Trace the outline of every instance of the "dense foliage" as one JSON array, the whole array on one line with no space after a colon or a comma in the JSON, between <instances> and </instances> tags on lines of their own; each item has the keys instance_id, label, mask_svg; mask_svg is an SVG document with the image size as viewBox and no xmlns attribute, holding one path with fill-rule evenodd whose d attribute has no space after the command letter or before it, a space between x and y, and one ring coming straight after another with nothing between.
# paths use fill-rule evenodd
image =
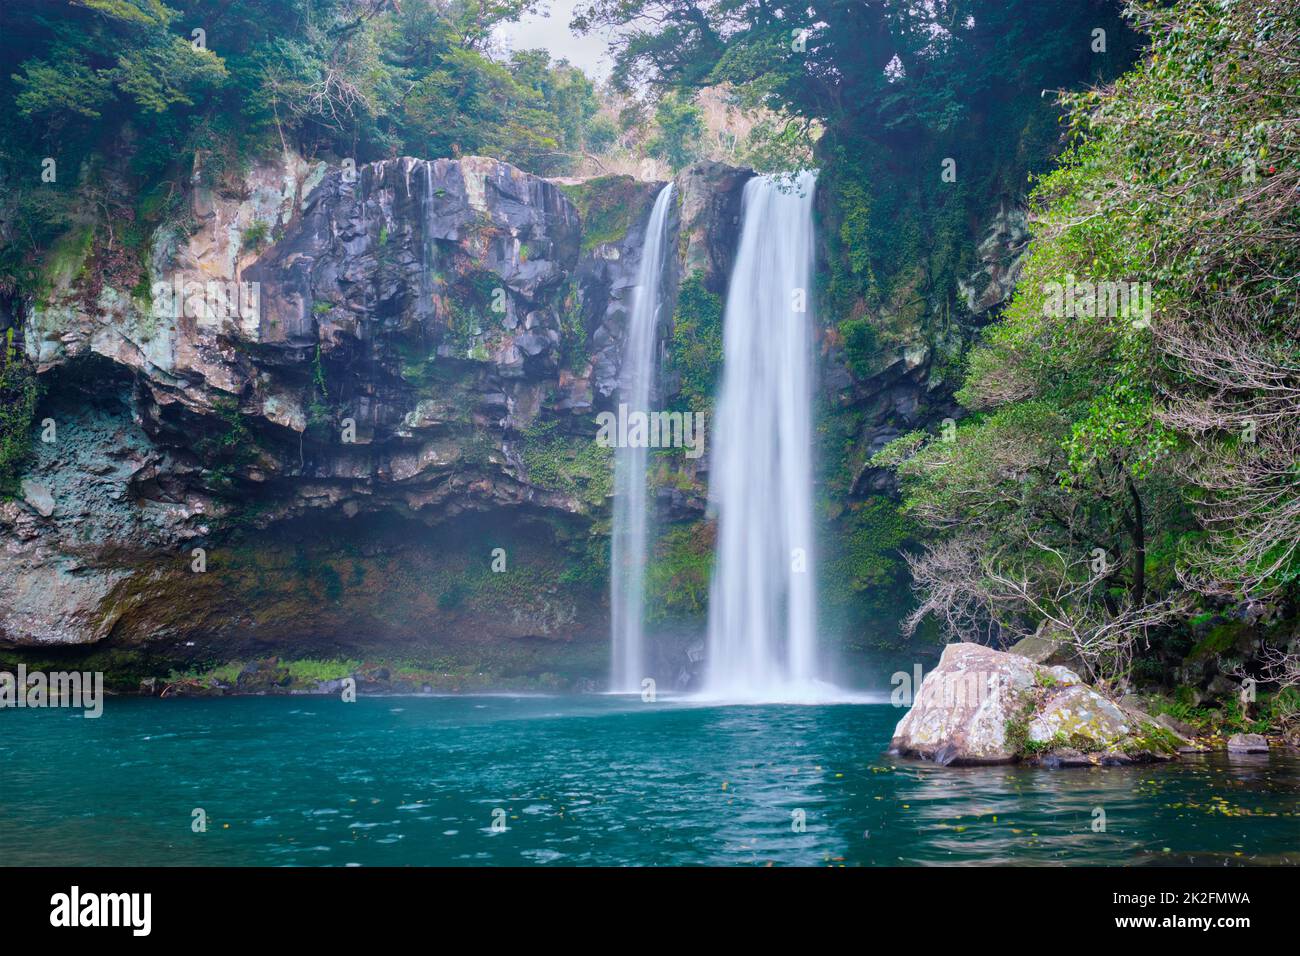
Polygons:
<instances>
[{"instance_id":1,"label":"dense foliage","mask_svg":"<svg viewBox=\"0 0 1300 956\"><path fill-rule=\"evenodd\" d=\"M582 72L539 51L518 52L506 59L493 55L493 29L531 7L531 0L232 0L220 4L189 0L10 0L0 7L0 101L13 106L0 114L0 179L6 195L0 214L0 290L38 285L37 260L58 234L78 225L103 231L116 221L129 245L135 220L159 214L203 156L202 175L218 182L226 168L262 151L287 147L365 162L402 153L433 157L488 153L544 175L567 170L592 138L608 140L609 131L594 122L599 102L594 86Z\"/></svg>"},{"instance_id":2,"label":"dense foliage","mask_svg":"<svg viewBox=\"0 0 1300 956\"><path fill-rule=\"evenodd\" d=\"M697 274L684 280L678 289L671 344L667 352L665 374L675 379L676 394L673 403L673 408L684 411L708 412L721 374L723 350L723 304L721 296L708 291L702 277Z\"/></svg>"},{"instance_id":3,"label":"dense foliage","mask_svg":"<svg viewBox=\"0 0 1300 956\"><path fill-rule=\"evenodd\" d=\"M904 435L878 456L904 479L907 511L928 530L926 548L911 561L923 602L912 623L933 612L959 635L1015 637L1042 625L1074 645L1097 675L1127 686L1161 668L1135 667L1135 657L1180 663L1185 631L1217 619L1260 623L1267 638L1253 668L1245 668L1230 639L1221 647L1223 667L1286 686L1300 681L1300 658L1284 649L1300 574L1300 477L1295 470L1300 443L1300 211L1294 102L1300 87L1300 8L1294 0L1190 0L1171 7L1140 4L1131 11L1152 42L1150 55L1112 86L1068 97L1073 145L1056 170L1038 180L1031 199L1035 239L1010 306L972 355L960 400L973 414L945 435Z\"/></svg>"},{"instance_id":4,"label":"dense foliage","mask_svg":"<svg viewBox=\"0 0 1300 956\"><path fill-rule=\"evenodd\" d=\"M699 106L676 94L671 93L661 98L656 108L657 134L646 144L649 154L667 161L674 172L678 171L700 156L699 144L704 132L703 114Z\"/></svg>"},{"instance_id":5,"label":"dense foliage","mask_svg":"<svg viewBox=\"0 0 1300 956\"><path fill-rule=\"evenodd\" d=\"M35 374L19 354L15 345L14 329L8 328L0 342L0 496L11 494L16 490L21 465L27 454L31 439L30 428L34 416L39 395L39 388Z\"/></svg>"},{"instance_id":6,"label":"dense foliage","mask_svg":"<svg viewBox=\"0 0 1300 956\"><path fill-rule=\"evenodd\" d=\"M1057 134L1042 100L1043 91L1072 86L1089 77L1114 76L1131 58L1136 38L1119 17L1114 0L1046 4L1036 0L872 0L857 3L732 0L706 4L685 0L649 4L630 0L592 0L579 8L576 29L615 28L620 32L613 81L631 88L641 83L682 93L728 83L746 103L765 106L789 121L767 139L776 152L822 166L821 191L833 196L827 230L831 241L831 305L846 313L855 297L887 298L900 275L933 260L932 272L949 290L954 286L959 259L971 246L970 225L993 199L1018 197L1027 168L1045 168ZM956 180L941 182L942 161L955 162ZM807 149L796 150L790 140L803 140Z\"/></svg>"}]
</instances>

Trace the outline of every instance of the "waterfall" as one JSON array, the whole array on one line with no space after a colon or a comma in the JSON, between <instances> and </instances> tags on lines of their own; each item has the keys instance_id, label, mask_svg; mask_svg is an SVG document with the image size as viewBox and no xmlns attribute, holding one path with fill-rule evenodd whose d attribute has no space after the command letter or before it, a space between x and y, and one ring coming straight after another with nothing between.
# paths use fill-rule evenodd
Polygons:
<instances>
[{"instance_id":1,"label":"waterfall","mask_svg":"<svg viewBox=\"0 0 1300 956\"><path fill-rule=\"evenodd\" d=\"M817 696L811 473L811 318L813 247L812 206L816 175L808 171L795 178L756 177L746 184L742 202L742 231L725 307L723 377L713 425L710 500L718 520L714 574L710 596L706 696L747 700L791 700Z\"/></svg>"},{"instance_id":2,"label":"waterfall","mask_svg":"<svg viewBox=\"0 0 1300 956\"><path fill-rule=\"evenodd\" d=\"M617 692L636 692L647 675L643 629L644 581L647 533L647 447L624 447L624 442L616 448L611 567L612 655L611 689ZM620 370L620 403L627 405L627 411L648 413L655 370L656 334L661 304L664 266L668 244L667 232L673 189L671 182L658 193L647 225Z\"/></svg>"}]
</instances>

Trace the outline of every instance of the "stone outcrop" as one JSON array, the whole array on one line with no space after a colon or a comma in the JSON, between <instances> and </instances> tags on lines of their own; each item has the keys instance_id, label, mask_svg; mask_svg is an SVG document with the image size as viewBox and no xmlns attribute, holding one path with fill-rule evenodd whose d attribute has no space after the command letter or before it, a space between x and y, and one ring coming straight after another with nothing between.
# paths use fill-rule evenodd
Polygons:
<instances>
[{"instance_id":1,"label":"stone outcrop","mask_svg":"<svg viewBox=\"0 0 1300 956\"><path fill-rule=\"evenodd\" d=\"M1035 663L1049 666L1060 665L1078 669L1080 664L1076 650L1065 638L1053 630L1047 622L1043 622L1033 634L1020 640L1008 649L1009 653L1028 658Z\"/></svg>"},{"instance_id":2,"label":"stone outcrop","mask_svg":"<svg viewBox=\"0 0 1300 956\"><path fill-rule=\"evenodd\" d=\"M1025 657L970 643L948 644L937 667L923 679L910 712L898 723L891 745L891 753L930 760L943 765L989 764L1025 761L1050 766L1074 766L1170 759L1181 741L1147 715L1114 702L1083 683L1075 673L1062 666L1042 666Z\"/></svg>"},{"instance_id":3,"label":"stone outcrop","mask_svg":"<svg viewBox=\"0 0 1300 956\"><path fill-rule=\"evenodd\" d=\"M683 276L701 273L709 290L720 294L725 292L737 246L741 222L744 186L753 175L752 171L713 162L704 162L687 168L678 176L680 223L680 271Z\"/></svg>"},{"instance_id":4,"label":"stone outcrop","mask_svg":"<svg viewBox=\"0 0 1300 956\"><path fill-rule=\"evenodd\" d=\"M1026 211L1016 205L1004 202L988 224L981 240L975 251L976 267L967 278L958 282L958 292L963 298L969 312L976 315L986 312L1009 299L1019 276L1023 258L1028 249L1030 236Z\"/></svg>"}]
</instances>

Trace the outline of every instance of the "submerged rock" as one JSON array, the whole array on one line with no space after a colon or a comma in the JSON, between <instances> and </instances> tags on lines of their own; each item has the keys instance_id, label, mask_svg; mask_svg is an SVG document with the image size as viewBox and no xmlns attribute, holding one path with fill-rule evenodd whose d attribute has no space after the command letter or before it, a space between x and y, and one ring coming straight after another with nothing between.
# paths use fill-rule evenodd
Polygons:
<instances>
[{"instance_id":1,"label":"submerged rock","mask_svg":"<svg viewBox=\"0 0 1300 956\"><path fill-rule=\"evenodd\" d=\"M948 644L937 667L923 679L912 708L895 729L890 751L898 755L923 758L944 765L1008 763L1022 761L1053 767L1168 759L1175 754L1180 740L1145 714L1117 703L1084 684L1075 672L1061 666L1045 667L1024 656L969 643Z\"/></svg>"},{"instance_id":2,"label":"submerged rock","mask_svg":"<svg viewBox=\"0 0 1300 956\"><path fill-rule=\"evenodd\" d=\"M1267 740L1263 735L1238 733L1231 736L1227 743L1227 749L1229 753L1253 754L1260 753L1267 753L1269 749Z\"/></svg>"}]
</instances>

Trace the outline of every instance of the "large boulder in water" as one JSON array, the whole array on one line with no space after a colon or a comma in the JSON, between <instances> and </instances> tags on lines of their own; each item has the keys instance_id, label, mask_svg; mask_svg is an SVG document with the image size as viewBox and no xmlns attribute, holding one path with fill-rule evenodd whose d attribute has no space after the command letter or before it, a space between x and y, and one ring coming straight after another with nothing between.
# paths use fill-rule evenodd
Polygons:
<instances>
[{"instance_id":1,"label":"large boulder in water","mask_svg":"<svg viewBox=\"0 0 1300 956\"><path fill-rule=\"evenodd\" d=\"M1179 740L1147 715L1116 703L1083 683L1076 673L1062 666L1047 667L1021 656L966 642L946 646L938 666L924 678L910 712L897 724L890 753L931 760L941 764L985 764L1024 761L1050 766L1086 765L1167 759L1175 755Z\"/></svg>"}]
</instances>

